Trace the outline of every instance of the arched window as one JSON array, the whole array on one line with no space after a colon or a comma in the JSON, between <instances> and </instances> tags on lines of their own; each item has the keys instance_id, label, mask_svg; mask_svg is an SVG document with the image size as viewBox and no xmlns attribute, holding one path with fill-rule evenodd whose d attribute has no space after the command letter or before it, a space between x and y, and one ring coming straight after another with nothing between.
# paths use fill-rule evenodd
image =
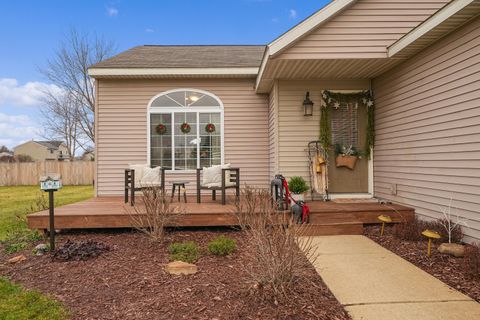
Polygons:
<instances>
[{"instance_id":1,"label":"arched window","mask_svg":"<svg viewBox=\"0 0 480 320\"><path fill-rule=\"evenodd\" d=\"M165 92L158 95L151 99L148 108L149 161L151 165L164 167L169 170L179 171L186 170L193 170L200 167L208 167L214 165L223 164L223 104L219 98L208 92L195 89L179 89Z\"/></svg>"}]
</instances>

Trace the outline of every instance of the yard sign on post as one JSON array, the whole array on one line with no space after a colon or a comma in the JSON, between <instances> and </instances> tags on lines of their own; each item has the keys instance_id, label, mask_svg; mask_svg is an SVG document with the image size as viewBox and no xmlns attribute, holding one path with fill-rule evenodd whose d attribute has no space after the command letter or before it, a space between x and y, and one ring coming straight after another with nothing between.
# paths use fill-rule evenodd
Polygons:
<instances>
[{"instance_id":1,"label":"yard sign on post","mask_svg":"<svg viewBox=\"0 0 480 320\"><path fill-rule=\"evenodd\" d=\"M48 174L50 175L40 177L40 184L41 190L49 193L49 218L50 222L49 226L50 240L50 250L55 250L55 238L54 215L54 192L62 187L61 176L58 174Z\"/></svg>"}]
</instances>

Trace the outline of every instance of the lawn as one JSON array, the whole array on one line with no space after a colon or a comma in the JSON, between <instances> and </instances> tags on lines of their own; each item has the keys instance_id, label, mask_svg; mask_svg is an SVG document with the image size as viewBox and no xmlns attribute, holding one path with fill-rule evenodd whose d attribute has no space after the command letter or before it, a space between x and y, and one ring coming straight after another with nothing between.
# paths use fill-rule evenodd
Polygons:
<instances>
[{"instance_id":1,"label":"lawn","mask_svg":"<svg viewBox=\"0 0 480 320\"><path fill-rule=\"evenodd\" d=\"M40 191L38 186L14 186L12 187L0 187L0 243L4 244L3 249L7 253L12 253L26 248L31 243L40 238L37 232L31 231L27 228L25 216L30 213L45 209L48 204L48 200L45 193ZM26 290L17 285L11 283L6 279L0 277L0 319L19 319L66 319L67 315L64 308L60 303L50 299L36 291ZM93 197L93 186L65 186L55 194L55 207L87 199Z\"/></svg>"},{"instance_id":2,"label":"lawn","mask_svg":"<svg viewBox=\"0 0 480 320\"><path fill-rule=\"evenodd\" d=\"M46 193L40 191L38 186L14 186L12 187L0 187L0 241L5 240L8 233L21 229L26 229L26 222L25 218L27 214L38 211L44 205L48 204L48 199ZM84 200L93 197L93 186L65 186L55 194L55 206L59 206Z\"/></svg>"},{"instance_id":3,"label":"lawn","mask_svg":"<svg viewBox=\"0 0 480 320\"><path fill-rule=\"evenodd\" d=\"M68 317L66 312L61 303L52 300L40 294L39 292L31 290L26 290L19 286L11 283L5 279L0 277L0 319L11 320L35 319L38 320L58 320L65 319Z\"/></svg>"}]
</instances>

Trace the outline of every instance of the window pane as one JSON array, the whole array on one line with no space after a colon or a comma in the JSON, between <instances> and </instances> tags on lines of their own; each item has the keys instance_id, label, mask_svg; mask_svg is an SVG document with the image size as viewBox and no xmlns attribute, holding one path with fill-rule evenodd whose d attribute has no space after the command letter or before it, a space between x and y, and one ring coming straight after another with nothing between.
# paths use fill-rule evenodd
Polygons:
<instances>
[{"instance_id":1,"label":"window pane","mask_svg":"<svg viewBox=\"0 0 480 320\"><path fill-rule=\"evenodd\" d=\"M221 130L220 113L217 112L213 113L199 113L200 137L200 162L202 167L209 167L209 166L221 164ZM211 123L214 127L214 131L207 131L207 125Z\"/></svg>"},{"instance_id":2,"label":"window pane","mask_svg":"<svg viewBox=\"0 0 480 320\"><path fill-rule=\"evenodd\" d=\"M171 160L172 156L171 151L171 114L151 114L150 117L151 121L150 134L150 149L151 165L156 166L161 166L167 169L171 169ZM166 130L162 131L159 125L165 126Z\"/></svg>"},{"instance_id":3,"label":"window pane","mask_svg":"<svg viewBox=\"0 0 480 320\"><path fill-rule=\"evenodd\" d=\"M193 106L220 106L220 105L217 100L212 97L205 95L204 95L200 98L196 100L198 101L193 101L188 105Z\"/></svg>"},{"instance_id":4,"label":"window pane","mask_svg":"<svg viewBox=\"0 0 480 320\"><path fill-rule=\"evenodd\" d=\"M185 91L178 91L180 92L175 92L167 94L168 97L179 104L181 106L186 106L185 101Z\"/></svg>"}]
</instances>

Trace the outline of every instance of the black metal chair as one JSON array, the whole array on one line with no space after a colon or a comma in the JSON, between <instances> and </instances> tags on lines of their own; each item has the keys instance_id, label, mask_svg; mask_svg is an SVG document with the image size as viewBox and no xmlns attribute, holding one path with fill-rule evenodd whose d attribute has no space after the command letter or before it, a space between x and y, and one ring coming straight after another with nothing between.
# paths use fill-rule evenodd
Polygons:
<instances>
[{"instance_id":1,"label":"black metal chair","mask_svg":"<svg viewBox=\"0 0 480 320\"><path fill-rule=\"evenodd\" d=\"M129 199L129 192L130 194L130 198L131 206L134 206L135 200L135 191L140 191L147 186L136 186L135 183L135 170L133 169L125 169L125 184L124 188L125 192L124 199L125 203L128 203ZM160 172L160 185L157 186L162 189L162 192L166 191L165 190L165 169L161 167ZM152 165L151 168L153 168ZM155 187L157 187L156 184Z\"/></svg>"},{"instance_id":2,"label":"black metal chair","mask_svg":"<svg viewBox=\"0 0 480 320\"><path fill-rule=\"evenodd\" d=\"M208 190L212 191L212 200L216 200L216 191L221 191L222 197L222 205L226 205L226 189L236 189L236 197L238 201L240 193L240 168L222 168L221 178L221 184L218 186L203 186L201 182L201 173L203 169L197 167L197 203L201 203L201 190ZM227 170L231 174L227 185L227 178L226 176Z\"/></svg>"}]
</instances>

